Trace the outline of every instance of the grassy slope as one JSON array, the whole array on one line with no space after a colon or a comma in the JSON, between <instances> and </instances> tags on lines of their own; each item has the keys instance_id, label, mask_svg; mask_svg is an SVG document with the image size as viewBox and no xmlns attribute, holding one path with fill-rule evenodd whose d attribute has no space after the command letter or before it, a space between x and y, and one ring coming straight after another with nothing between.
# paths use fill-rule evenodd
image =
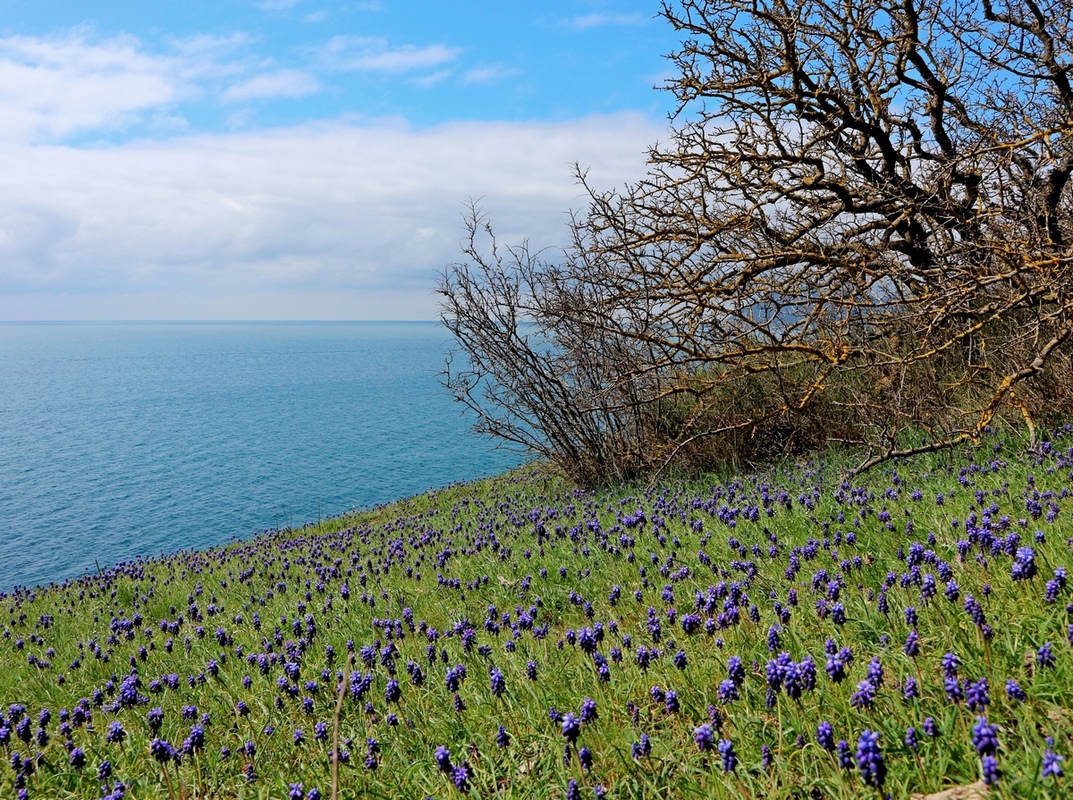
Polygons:
<instances>
[{"instance_id":1,"label":"grassy slope","mask_svg":"<svg viewBox=\"0 0 1073 800\"><path fill-rule=\"evenodd\" d=\"M329 794L336 690L345 671L346 692L340 717L340 796L416 797L462 795L433 757L443 745L472 796L565 797L572 779L583 797L706 797L862 796L867 793L856 763L847 771L817 741L817 725L825 720L854 757L863 731L878 732L887 790L897 797L977 781L982 767L972 731L981 715L996 727L1000 793L1034 797L1062 797L1067 779L1041 776L1043 753L1071 754L1073 653L1066 637L1071 586L1045 586L1069 561L1072 434L1064 432L1045 456L1022 456L1008 441L877 471L850 485L836 463L806 465L731 479L582 496L534 469L428 494L359 515L205 552L116 567L100 576L3 598L0 643L1 797L104 797L122 780L126 797L285 797ZM815 688L783 686L769 699L768 664L782 651L798 666L810 655L816 669ZM947 695L941 659L956 653L958 666L950 689L978 700L985 679L989 703L974 710ZM580 715L587 697L597 710L570 748L553 713ZM828 677L828 643L853 652L840 682ZM1011 580L1017 547L1033 547L1034 577ZM745 667L731 699L728 665L736 655ZM737 764L729 773L718 743L731 742ZM1008 697L1006 681L1015 679L1028 700ZM971 594L984 618L974 621L964 607ZM1040 664L1038 649L1049 641L1055 661ZM910 630L918 632L919 654L905 652ZM493 693L492 667L502 676L505 693ZM592 634L605 670L586 652ZM578 748L591 752L591 770L581 768ZM909 726L919 734L916 750L904 743ZM398 680L399 699L388 701L390 680ZM107 760L112 775L101 782L97 769ZM926 717L933 719L937 736L925 735ZM634 757L645 735L651 752ZM35 753L34 769L15 767ZM918 696L903 697L910 677ZM496 743L501 725L510 743Z\"/></svg>"}]
</instances>

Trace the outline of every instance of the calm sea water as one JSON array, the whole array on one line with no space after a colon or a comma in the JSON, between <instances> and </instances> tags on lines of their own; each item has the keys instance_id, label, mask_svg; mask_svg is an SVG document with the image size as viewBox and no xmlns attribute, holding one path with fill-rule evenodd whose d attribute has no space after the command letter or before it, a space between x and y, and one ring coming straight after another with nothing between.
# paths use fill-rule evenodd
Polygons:
<instances>
[{"instance_id":1,"label":"calm sea water","mask_svg":"<svg viewBox=\"0 0 1073 800\"><path fill-rule=\"evenodd\" d=\"M450 483L503 471L522 460L470 432L470 423L437 380L451 338L438 323L0 323L0 589L65 580L123 560L220 544L270 528L298 525L355 508L371 506Z\"/></svg>"}]
</instances>

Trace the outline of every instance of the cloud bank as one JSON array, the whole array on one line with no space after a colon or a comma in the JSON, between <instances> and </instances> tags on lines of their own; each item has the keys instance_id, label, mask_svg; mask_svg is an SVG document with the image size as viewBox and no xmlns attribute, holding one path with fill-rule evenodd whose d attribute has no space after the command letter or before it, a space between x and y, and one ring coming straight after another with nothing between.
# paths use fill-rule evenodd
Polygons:
<instances>
[{"instance_id":1,"label":"cloud bank","mask_svg":"<svg viewBox=\"0 0 1073 800\"><path fill-rule=\"evenodd\" d=\"M0 151L0 319L229 318L393 318L428 319L437 313L432 289L437 271L458 256L466 201L478 198L506 241L529 238L536 247L565 244L567 211L585 203L570 173L574 161L587 165L597 185L613 187L642 175L645 148L662 133L651 121L635 115L610 115L556 123L455 123L417 131L400 123L364 124L344 121L259 132L191 136L89 149L55 145L14 145Z\"/></svg>"},{"instance_id":2,"label":"cloud bank","mask_svg":"<svg viewBox=\"0 0 1073 800\"><path fill-rule=\"evenodd\" d=\"M306 66L288 67L260 56L247 35L205 35L170 41L152 51L135 37L96 38L91 27L44 36L0 38L0 319L430 319L437 315L433 289L438 271L458 257L466 202L479 199L505 242L528 238L535 247L564 245L569 211L585 204L571 171L575 161L587 167L596 185L613 188L642 176L646 147L665 134L663 126L639 114L619 113L548 122L456 122L417 129L400 120L375 120L341 111L335 120L241 131L246 112L255 105L332 94L331 75L349 71L433 83L458 65L460 50L443 44L410 45L378 37L335 36L309 52ZM492 62L463 71L462 83L487 85L513 76L512 68ZM234 121L231 130L192 134L191 118L209 109ZM272 0L273 9L292 5Z\"/></svg>"}]
</instances>

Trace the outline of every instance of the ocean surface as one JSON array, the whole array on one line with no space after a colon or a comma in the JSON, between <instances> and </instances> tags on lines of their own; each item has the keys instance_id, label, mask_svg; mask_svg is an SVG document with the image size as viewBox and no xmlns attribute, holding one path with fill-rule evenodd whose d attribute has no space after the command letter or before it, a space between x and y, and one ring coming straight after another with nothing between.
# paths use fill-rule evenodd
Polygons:
<instances>
[{"instance_id":1,"label":"ocean surface","mask_svg":"<svg viewBox=\"0 0 1073 800\"><path fill-rule=\"evenodd\" d=\"M370 507L439 486L496 473L519 464L523 457L471 432L472 419L438 382L451 336L437 323L0 323L0 590L60 581L138 557L217 545L269 529L292 527L357 508Z\"/></svg>"}]
</instances>

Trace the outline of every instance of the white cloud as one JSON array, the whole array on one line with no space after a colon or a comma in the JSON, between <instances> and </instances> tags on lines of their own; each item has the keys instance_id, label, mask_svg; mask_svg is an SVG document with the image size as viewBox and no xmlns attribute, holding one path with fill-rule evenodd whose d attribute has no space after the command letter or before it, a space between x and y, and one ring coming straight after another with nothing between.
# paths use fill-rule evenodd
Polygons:
<instances>
[{"instance_id":1,"label":"white cloud","mask_svg":"<svg viewBox=\"0 0 1073 800\"><path fill-rule=\"evenodd\" d=\"M149 110L165 107L178 101L189 89L174 58L147 54L140 49L137 41L129 37L118 37L98 43L87 42L88 31L79 29L63 35L43 38L11 37L0 39L0 139L28 140L57 138L87 130L119 127Z\"/></svg>"},{"instance_id":2,"label":"white cloud","mask_svg":"<svg viewBox=\"0 0 1073 800\"><path fill-rule=\"evenodd\" d=\"M487 85L518 74L518 70L501 64L493 64L474 67L466 72L463 77L464 82L471 84Z\"/></svg>"},{"instance_id":3,"label":"white cloud","mask_svg":"<svg viewBox=\"0 0 1073 800\"><path fill-rule=\"evenodd\" d=\"M649 20L644 15L637 13L624 14L602 13L590 13L590 14L575 16L564 21L565 26L579 30L586 30L597 27L618 26L634 26L646 24Z\"/></svg>"},{"instance_id":4,"label":"white cloud","mask_svg":"<svg viewBox=\"0 0 1073 800\"><path fill-rule=\"evenodd\" d=\"M337 70L402 73L435 68L454 61L462 53L460 49L441 44L436 44L420 47L413 45L393 46L383 37L338 36L331 38L320 54L327 65Z\"/></svg>"},{"instance_id":5,"label":"white cloud","mask_svg":"<svg viewBox=\"0 0 1073 800\"><path fill-rule=\"evenodd\" d=\"M641 176L646 146L664 134L662 126L636 115L615 115L551 124L461 123L417 131L395 123L375 126L338 123L261 132L194 136L92 149L18 144L0 150L0 319L78 318L432 318L436 312L432 290L437 270L458 257L464 202L479 197L506 242L529 237L536 246L565 244L567 211L585 204L570 172L574 160L587 164L597 185L612 187Z\"/></svg>"},{"instance_id":6,"label":"white cloud","mask_svg":"<svg viewBox=\"0 0 1073 800\"><path fill-rule=\"evenodd\" d=\"M174 112L182 103L202 98L208 88L248 73L252 67L235 53L252 43L247 34L237 33L226 36L202 35L167 42L167 52L149 52L141 41L128 35L99 40L87 25L62 33L39 37L14 36L0 39L0 141L55 141L86 134L130 129L145 124L152 130L182 129L186 122ZM314 90L309 78L301 82L298 73L283 72L254 78L244 88L240 83L231 90L240 96L294 96Z\"/></svg>"},{"instance_id":7,"label":"white cloud","mask_svg":"<svg viewBox=\"0 0 1073 800\"><path fill-rule=\"evenodd\" d=\"M227 103L236 103L277 98L298 98L320 91L320 86L312 76L300 71L289 69L283 69L255 76L232 86L222 93L221 101Z\"/></svg>"}]
</instances>

